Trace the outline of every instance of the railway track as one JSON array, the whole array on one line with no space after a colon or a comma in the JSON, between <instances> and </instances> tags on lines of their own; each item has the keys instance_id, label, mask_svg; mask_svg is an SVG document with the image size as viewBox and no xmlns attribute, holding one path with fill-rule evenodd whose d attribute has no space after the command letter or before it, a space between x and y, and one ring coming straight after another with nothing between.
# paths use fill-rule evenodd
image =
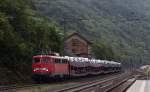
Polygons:
<instances>
[{"instance_id":1,"label":"railway track","mask_svg":"<svg viewBox=\"0 0 150 92\"><path fill-rule=\"evenodd\" d=\"M0 92L15 92L15 90L19 89L32 88L30 87L40 86L40 84L30 84L26 85L19 85L5 86L0 86Z\"/></svg>"},{"instance_id":2,"label":"railway track","mask_svg":"<svg viewBox=\"0 0 150 92\"><path fill-rule=\"evenodd\" d=\"M0 92L14 92L19 89L20 90L21 89L25 89L35 87L41 86L41 84L25 84L26 85L18 85L4 86L0 86ZM62 85L62 83L64 84L74 81L72 82L76 82L80 81L81 83L85 81L86 80L90 81L94 81L96 79L100 77L98 76L94 76L96 77L83 78L68 80L67 80L64 82L54 82L57 84L61 83ZM108 75L104 75L102 76L101 77L101 78L108 77ZM110 76L119 75L117 72L116 74L113 74ZM42 84L43 85L49 85L47 84ZM53 83L52 84L53 86ZM50 83L50 85L51 85L51 84Z\"/></svg>"},{"instance_id":3,"label":"railway track","mask_svg":"<svg viewBox=\"0 0 150 92\"><path fill-rule=\"evenodd\" d=\"M122 78L124 75L124 79L127 75L130 75L126 73L121 74L123 73L120 74L117 74L110 77L102 78L98 80L92 80L90 79L83 83L83 79L80 83L82 84L77 85L73 85L70 87L63 89L52 91L48 91L51 92L78 92L82 91L86 89L88 89L96 86L96 88L99 87L103 87L101 86L105 87L110 86L108 85L112 84L112 80L119 79L117 78ZM0 92L16 92L16 90L31 88L41 86L41 84L27 84L29 85L19 85L5 86L0 86ZM96 91L99 92L104 92L102 91ZM42 84L42 85L46 85L44 84Z\"/></svg>"},{"instance_id":4,"label":"railway track","mask_svg":"<svg viewBox=\"0 0 150 92\"><path fill-rule=\"evenodd\" d=\"M127 88L130 88L130 85L131 87L134 82L135 84L136 79L134 78L127 80L123 82L118 85L114 86L113 88L108 91L111 92L125 92L129 89Z\"/></svg>"},{"instance_id":5,"label":"railway track","mask_svg":"<svg viewBox=\"0 0 150 92\"><path fill-rule=\"evenodd\" d=\"M131 74L126 73L124 74L123 74L111 77L111 78L102 79L94 81L92 81L84 83L74 86L58 90L52 92L109 92L109 90L125 81L129 79L129 75ZM51 92L50 90L49 92Z\"/></svg>"}]
</instances>

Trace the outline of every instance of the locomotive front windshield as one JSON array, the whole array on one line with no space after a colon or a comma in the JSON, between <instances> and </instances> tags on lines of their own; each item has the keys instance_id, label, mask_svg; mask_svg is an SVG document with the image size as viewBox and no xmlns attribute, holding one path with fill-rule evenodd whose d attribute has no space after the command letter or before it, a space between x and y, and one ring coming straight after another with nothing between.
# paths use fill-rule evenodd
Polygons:
<instances>
[{"instance_id":1,"label":"locomotive front windshield","mask_svg":"<svg viewBox=\"0 0 150 92\"><path fill-rule=\"evenodd\" d=\"M38 63L36 62L41 62L41 59L39 58L35 58L34 57L33 62Z\"/></svg>"},{"instance_id":2,"label":"locomotive front windshield","mask_svg":"<svg viewBox=\"0 0 150 92\"><path fill-rule=\"evenodd\" d=\"M48 58L33 58L33 62L37 63L40 62L48 62Z\"/></svg>"}]
</instances>

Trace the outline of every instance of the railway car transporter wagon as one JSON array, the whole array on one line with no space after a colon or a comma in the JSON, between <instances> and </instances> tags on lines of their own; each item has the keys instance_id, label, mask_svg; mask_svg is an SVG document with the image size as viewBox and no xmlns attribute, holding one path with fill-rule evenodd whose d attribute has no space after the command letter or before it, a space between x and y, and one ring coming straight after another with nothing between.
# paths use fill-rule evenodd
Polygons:
<instances>
[{"instance_id":1,"label":"railway car transporter wagon","mask_svg":"<svg viewBox=\"0 0 150 92\"><path fill-rule=\"evenodd\" d=\"M121 69L121 64L116 62L112 61L103 60L91 59L80 57L75 57L63 56L65 57L60 56L44 55L35 55L37 56L33 56L32 71L32 78L36 81L38 81L50 79L57 79L59 78L64 79L62 78L80 77L90 75L96 75L104 73L119 72Z\"/></svg>"}]
</instances>

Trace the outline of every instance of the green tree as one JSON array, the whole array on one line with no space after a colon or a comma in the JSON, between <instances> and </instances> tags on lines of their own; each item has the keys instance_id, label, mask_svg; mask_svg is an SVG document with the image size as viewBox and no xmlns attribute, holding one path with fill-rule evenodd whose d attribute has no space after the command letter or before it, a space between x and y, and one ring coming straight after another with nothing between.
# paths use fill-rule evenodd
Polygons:
<instances>
[{"instance_id":1,"label":"green tree","mask_svg":"<svg viewBox=\"0 0 150 92\"><path fill-rule=\"evenodd\" d=\"M114 58L114 54L112 50L104 41L100 40L99 41L95 41L92 46L92 50L95 57L99 59L106 60L112 60Z\"/></svg>"},{"instance_id":2,"label":"green tree","mask_svg":"<svg viewBox=\"0 0 150 92\"><path fill-rule=\"evenodd\" d=\"M4 70L4 68L11 72L12 73L6 74L3 75L7 75L9 75L5 76L6 80L18 80L19 82L24 81L26 81L26 79L31 77L31 69L32 57L35 53L36 55L36 50L41 49L49 49L56 52L60 52L61 48L61 44L62 38L60 34L61 32L57 26L46 18L33 9L32 6L31 0L0 0L0 57L1 55L0 62L0 69L3 68ZM2 75L4 74L0 71L0 76ZM12 79L8 76L13 76L12 78L14 77L14 79ZM0 79L0 83L1 85L1 81Z\"/></svg>"}]
</instances>

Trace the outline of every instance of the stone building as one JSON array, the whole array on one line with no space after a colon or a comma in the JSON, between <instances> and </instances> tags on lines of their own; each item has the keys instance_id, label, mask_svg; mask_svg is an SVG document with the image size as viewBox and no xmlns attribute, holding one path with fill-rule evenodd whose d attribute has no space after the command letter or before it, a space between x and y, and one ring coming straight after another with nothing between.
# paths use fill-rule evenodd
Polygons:
<instances>
[{"instance_id":1,"label":"stone building","mask_svg":"<svg viewBox=\"0 0 150 92\"><path fill-rule=\"evenodd\" d=\"M72 34L65 39L64 47L64 51L66 55L72 56L76 56L90 58L91 56L91 42L86 39L86 38L81 35L77 33L74 33Z\"/></svg>"}]
</instances>

